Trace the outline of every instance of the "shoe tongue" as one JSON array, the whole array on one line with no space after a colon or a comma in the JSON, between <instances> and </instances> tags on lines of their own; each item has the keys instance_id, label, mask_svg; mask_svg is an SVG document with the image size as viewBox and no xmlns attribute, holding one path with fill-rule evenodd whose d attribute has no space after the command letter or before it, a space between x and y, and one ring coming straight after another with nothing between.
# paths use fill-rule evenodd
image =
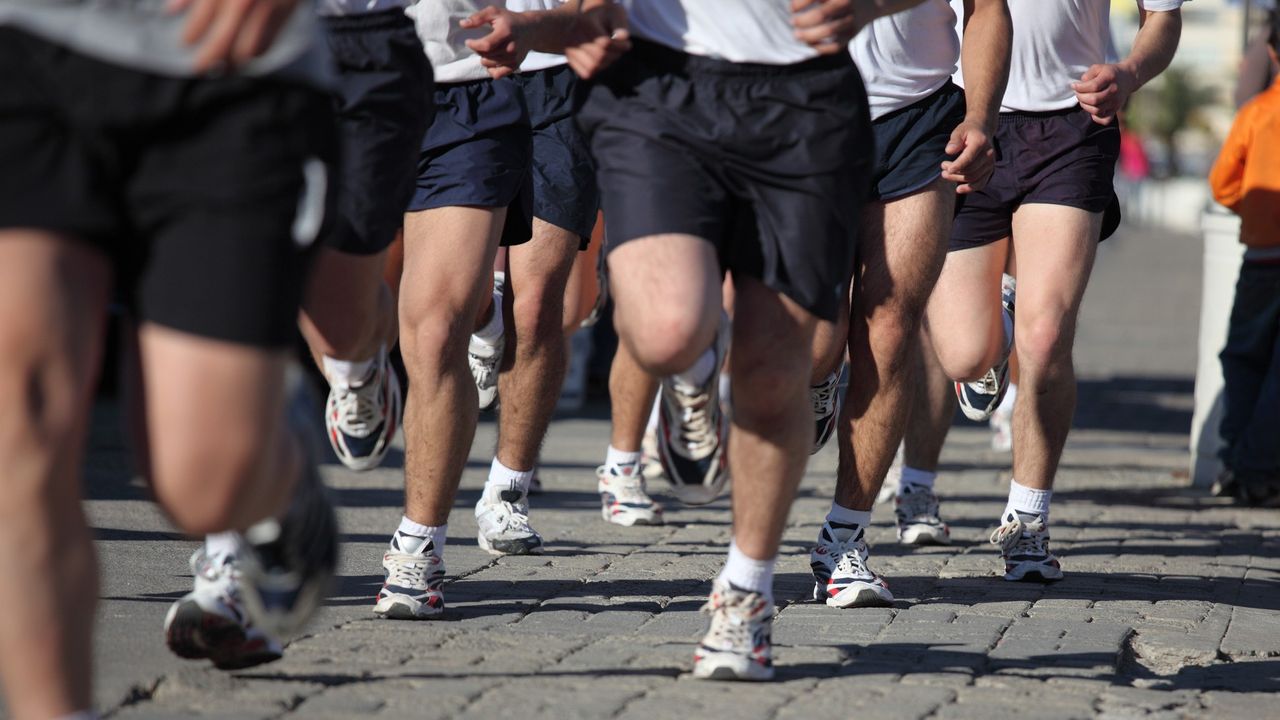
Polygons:
<instances>
[{"instance_id":1,"label":"shoe tongue","mask_svg":"<svg viewBox=\"0 0 1280 720\"><path fill-rule=\"evenodd\" d=\"M833 522L829 522L830 532L834 540L844 543L861 536L862 532L860 528L856 525L849 525Z\"/></svg>"},{"instance_id":2,"label":"shoe tongue","mask_svg":"<svg viewBox=\"0 0 1280 720\"><path fill-rule=\"evenodd\" d=\"M397 532L392 539L392 544L395 549L406 554L428 554L433 547L433 544L429 538L405 533Z\"/></svg>"}]
</instances>

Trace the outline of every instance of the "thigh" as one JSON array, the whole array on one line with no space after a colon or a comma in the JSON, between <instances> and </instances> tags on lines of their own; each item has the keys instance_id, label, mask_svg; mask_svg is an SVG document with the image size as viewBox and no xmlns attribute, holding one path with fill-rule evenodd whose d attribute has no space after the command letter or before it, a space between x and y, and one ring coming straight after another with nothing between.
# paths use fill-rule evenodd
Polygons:
<instances>
[{"instance_id":1,"label":"thigh","mask_svg":"<svg viewBox=\"0 0 1280 720\"><path fill-rule=\"evenodd\" d=\"M1017 289L1016 338L1043 322L1060 329L1072 331L1094 262L1102 220L1102 212L1089 212L1069 206L1032 203L1021 206L1015 214L1013 242L1017 257Z\"/></svg>"},{"instance_id":2,"label":"thigh","mask_svg":"<svg viewBox=\"0 0 1280 720\"><path fill-rule=\"evenodd\" d=\"M1008 237L994 242L963 250L952 250L947 253L943 266L928 302L926 320L931 338L940 360L952 355L952 351L976 342L985 347L991 340L990 331L999 324L1001 274L1005 266L1010 243Z\"/></svg>"},{"instance_id":3,"label":"thigh","mask_svg":"<svg viewBox=\"0 0 1280 720\"><path fill-rule=\"evenodd\" d=\"M608 257L610 288L617 312L624 315L642 315L650 311L665 310L664 314L683 313L698 315L710 308L720 308L721 274L713 245L704 239L690 235L669 234L640 238L624 243L613 250Z\"/></svg>"},{"instance_id":4,"label":"thigh","mask_svg":"<svg viewBox=\"0 0 1280 720\"><path fill-rule=\"evenodd\" d=\"M291 356L287 350L270 349L206 338L148 322L139 328L140 360L145 397L144 403L152 467L158 469L158 478L188 483L191 478L175 478L165 469L199 467L201 458L216 466L227 458L256 457L255 448L269 447L282 426L284 401L284 369Z\"/></svg>"},{"instance_id":5,"label":"thigh","mask_svg":"<svg viewBox=\"0 0 1280 720\"><path fill-rule=\"evenodd\" d=\"M530 242L510 247L508 251L508 285L517 299L523 287L535 290L550 287L563 294L572 265L579 252L580 236L575 232L535 217L533 224L533 236Z\"/></svg>"},{"instance_id":6,"label":"thigh","mask_svg":"<svg viewBox=\"0 0 1280 720\"><path fill-rule=\"evenodd\" d=\"M866 314L874 314L875 308L885 304L917 314L922 312L944 263L955 202L955 184L938 178L922 190L869 208L860 234L858 254L860 269L855 291Z\"/></svg>"},{"instance_id":7,"label":"thigh","mask_svg":"<svg viewBox=\"0 0 1280 720\"><path fill-rule=\"evenodd\" d=\"M493 264L507 211L502 208L446 207L410 213L405 218L404 264L399 297L400 315L403 327L428 317L435 317L470 328L490 286Z\"/></svg>"}]
</instances>

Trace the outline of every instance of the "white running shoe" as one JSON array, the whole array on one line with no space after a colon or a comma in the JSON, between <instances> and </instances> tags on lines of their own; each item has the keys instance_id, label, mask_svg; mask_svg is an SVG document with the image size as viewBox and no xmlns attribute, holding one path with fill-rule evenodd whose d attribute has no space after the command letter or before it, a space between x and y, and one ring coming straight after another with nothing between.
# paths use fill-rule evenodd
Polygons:
<instances>
[{"instance_id":1,"label":"white running shoe","mask_svg":"<svg viewBox=\"0 0 1280 720\"><path fill-rule=\"evenodd\" d=\"M325 424L329 441L338 459L348 468L358 471L368 470L379 466L390 447L402 417L402 395L399 377L389 363L386 348L381 348L375 358L374 366L368 377L347 387L331 385L325 409Z\"/></svg>"},{"instance_id":2,"label":"white running shoe","mask_svg":"<svg viewBox=\"0 0 1280 720\"><path fill-rule=\"evenodd\" d=\"M980 421L987 420L1001 403L1009 385L1009 356L1013 347L1013 338L1009 337L1003 350L1001 360L978 380L970 382L958 382L954 384L960 408L969 420ZM1016 280L1005 273L1002 280L1002 310L1009 318L1009 324L1012 328L1015 309L1016 291Z\"/></svg>"},{"instance_id":3,"label":"white running shoe","mask_svg":"<svg viewBox=\"0 0 1280 720\"><path fill-rule=\"evenodd\" d=\"M601 497L603 519L611 523L624 526L663 524L663 507L647 494L644 479L640 469L640 462L623 465L609 464L599 466L596 471L598 482L598 491Z\"/></svg>"},{"instance_id":4,"label":"white running shoe","mask_svg":"<svg viewBox=\"0 0 1280 720\"><path fill-rule=\"evenodd\" d=\"M871 570L867 562L870 551L864 540L865 531L851 526L826 521L821 529L818 541L811 553L811 568L815 579L814 600L825 599L827 606L840 608L861 607L889 607L895 601L886 581Z\"/></svg>"},{"instance_id":5,"label":"white running shoe","mask_svg":"<svg viewBox=\"0 0 1280 720\"><path fill-rule=\"evenodd\" d=\"M501 491L487 485L475 509L478 526L478 542L480 547L492 555L520 555L541 554L544 548L543 538L530 526L528 496L515 487Z\"/></svg>"},{"instance_id":6,"label":"white running shoe","mask_svg":"<svg viewBox=\"0 0 1280 720\"><path fill-rule=\"evenodd\" d=\"M1011 581L1051 582L1062 579L1063 573L1059 560L1049 549L1050 537L1045 520L1039 514L1033 517L1010 511L1002 519L1002 525L993 532L990 538L991 543L1000 547L1005 567L1004 580Z\"/></svg>"},{"instance_id":7,"label":"white running shoe","mask_svg":"<svg viewBox=\"0 0 1280 720\"><path fill-rule=\"evenodd\" d=\"M202 546L192 554L190 564L194 578L193 589L169 608L164 623L165 642L172 652L180 657L191 659L210 659L217 668L224 670L242 669L274 661L282 657L281 643L253 625L241 602L239 565L233 556L217 562L210 559Z\"/></svg>"},{"instance_id":8,"label":"white running shoe","mask_svg":"<svg viewBox=\"0 0 1280 720\"><path fill-rule=\"evenodd\" d=\"M444 614L445 606L442 590L445 574L443 558L436 552L434 544L429 541L424 542L413 552L406 552L397 545L397 537L393 536L392 545L383 555L384 584L377 594L374 611L377 616L390 619L411 620L435 619Z\"/></svg>"},{"instance_id":9,"label":"white running shoe","mask_svg":"<svg viewBox=\"0 0 1280 720\"><path fill-rule=\"evenodd\" d=\"M839 381L842 374L842 370L830 375L818 385L810 386L810 394L815 420L815 428L814 441L811 451L811 455L818 453L830 439L837 425L842 391Z\"/></svg>"},{"instance_id":10,"label":"white running shoe","mask_svg":"<svg viewBox=\"0 0 1280 720\"><path fill-rule=\"evenodd\" d=\"M498 402L498 379L505 348L505 336L500 336L495 343L491 344L474 335L470 336L468 359L469 367L478 391L478 407L483 411L494 409ZM495 271L492 301L493 312L498 313L502 312L506 278L504 272Z\"/></svg>"},{"instance_id":11,"label":"white running shoe","mask_svg":"<svg viewBox=\"0 0 1280 720\"><path fill-rule=\"evenodd\" d=\"M950 544L951 539L948 525L940 519L938 498L930 488L907 484L903 486L901 493L895 497L895 512L898 538L902 544L911 545Z\"/></svg>"},{"instance_id":12,"label":"white running shoe","mask_svg":"<svg viewBox=\"0 0 1280 720\"><path fill-rule=\"evenodd\" d=\"M672 483L672 493L683 503L693 505L706 504L718 499L728 479L726 448L730 422L721 408L719 392L719 373L713 371L701 387L687 385L674 376L663 379L658 399L659 407L658 451L665 473ZM729 350L730 324L727 316L722 316L713 347L717 372Z\"/></svg>"},{"instance_id":13,"label":"white running shoe","mask_svg":"<svg viewBox=\"0 0 1280 720\"><path fill-rule=\"evenodd\" d=\"M700 610L711 615L710 629L695 651L693 677L701 679L724 680L771 680L774 675L771 644L771 633L774 610L772 601L759 593L742 590L725 581L717 579L707 602Z\"/></svg>"}]
</instances>

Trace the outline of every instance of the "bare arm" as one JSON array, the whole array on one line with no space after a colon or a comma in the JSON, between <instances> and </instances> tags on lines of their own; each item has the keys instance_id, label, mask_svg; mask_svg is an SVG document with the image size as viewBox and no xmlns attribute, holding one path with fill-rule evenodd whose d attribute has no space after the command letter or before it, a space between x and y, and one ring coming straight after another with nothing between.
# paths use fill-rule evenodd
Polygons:
<instances>
[{"instance_id":1,"label":"bare arm","mask_svg":"<svg viewBox=\"0 0 1280 720\"><path fill-rule=\"evenodd\" d=\"M625 10L611 0L570 0L556 9L517 13L504 8L488 7L463 20L460 27L473 28L489 25L492 30L482 38L466 41L467 46L482 57L482 63L493 77L501 77L515 72L530 50L565 54L572 68L586 78L607 66L630 47Z\"/></svg>"},{"instance_id":2,"label":"bare arm","mask_svg":"<svg viewBox=\"0 0 1280 720\"><path fill-rule=\"evenodd\" d=\"M1139 2L1142 23L1129 56L1118 63L1093 65L1072 87L1082 108L1091 114L1095 122L1105 125L1111 122L1133 92L1158 75L1171 63L1180 38L1182 23L1180 11L1145 11Z\"/></svg>"},{"instance_id":3,"label":"bare arm","mask_svg":"<svg viewBox=\"0 0 1280 720\"><path fill-rule=\"evenodd\" d=\"M796 38L810 45L823 54L832 54L845 51L848 43L860 30L875 19L901 11L919 4L924 0L792 0L791 5Z\"/></svg>"},{"instance_id":4,"label":"bare arm","mask_svg":"<svg viewBox=\"0 0 1280 720\"><path fill-rule=\"evenodd\" d=\"M957 192L963 194L979 190L986 184L994 168L994 149L992 143L1001 102L1008 79L1012 37L1012 23L1006 0L964 0L962 59L965 74L966 118L954 131L946 148L947 155L959 154L957 159L942 162L943 178L958 183Z\"/></svg>"}]
</instances>

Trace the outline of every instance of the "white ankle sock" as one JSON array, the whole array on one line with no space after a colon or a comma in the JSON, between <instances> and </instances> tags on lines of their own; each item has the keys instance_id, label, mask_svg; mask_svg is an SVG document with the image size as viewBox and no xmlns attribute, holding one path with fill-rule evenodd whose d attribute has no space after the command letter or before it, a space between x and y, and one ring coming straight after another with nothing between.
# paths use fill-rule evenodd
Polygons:
<instances>
[{"instance_id":1,"label":"white ankle sock","mask_svg":"<svg viewBox=\"0 0 1280 720\"><path fill-rule=\"evenodd\" d=\"M866 528L870 523L872 512L871 510L861 511L845 507L833 501L826 518L827 522L832 522L843 525L855 526L858 528Z\"/></svg>"},{"instance_id":2,"label":"white ankle sock","mask_svg":"<svg viewBox=\"0 0 1280 720\"><path fill-rule=\"evenodd\" d=\"M1021 485L1015 480L1011 480L1008 500L1003 517L1007 517L1012 510L1025 515L1033 516L1040 515L1047 523L1052 494L1052 490L1038 490Z\"/></svg>"},{"instance_id":3,"label":"white ankle sock","mask_svg":"<svg viewBox=\"0 0 1280 720\"><path fill-rule=\"evenodd\" d=\"M209 534L205 538L205 548L206 556L216 564L220 564L230 557L234 557L238 550L240 545L238 532L230 531Z\"/></svg>"},{"instance_id":4,"label":"white ankle sock","mask_svg":"<svg viewBox=\"0 0 1280 720\"><path fill-rule=\"evenodd\" d=\"M910 485L915 487L933 489L935 482L938 473L919 469L903 465L901 471L898 494L901 495L904 487Z\"/></svg>"},{"instance_id":5,"label":"white ankle sock","mask_svg":"<svg viewBox=\"0 0 1280 720\"><path fill-rule=\"evenodd\" d=\"M640 462L642 454L641 451L624 451L620 450L609 444L607 451L605 462L606 465L624 466Z\"/></svg>"},{"instance_id":6,"label":"white ankle sock","mask_svg":"<svg viewBox=\"0 0 1280 720\"><path fill-rule=\"evenodd\" d=\"M509 468L504 465L495 457L492 462L490 472L485 486L487 491L492 490L502 490L517 489L526 494L536 470L519 471Z\"/></svg>"},{"instance_id":7,"label":"white ankle sock","mask_svg":"<svg viewBox=\"0 0 1280 720\"><path fill-rule=\"evenodd\" d=\"M416 522L403 515L399 526L391 541L392 549L413 554L429 542L433 545L435 553L443 557L444 548L447 537L447 523L440 526L427 526Z\"/></svg>"},{"instance_id":8,"label":"white ankle sock","mask_svg":"<svg viewBox=\"0 0 1280 720\"><path fill-rule=\"evenodd\" d=\"M774 567L777 559L761 560L753 559L742 553L734 541L730 546L727 561L718 577L741 589L760 593L767 598L772 598L772 590Z\"/></svg>"},{"instance_id":9,"label":"white ankle sock","mask_svg":"<svg viewBox=\"0 0 1280 720\"><path fill-rule=\"evenodd\" d=\"M349 361L332 358L326 355L322 357L322 368L325 376L331 386L349 388L353 384L364 380L370 376L376 362L376 358L360 361Z\"/></svg>"},{"instance_id":10,"label":"white ankle sock","mask_svg":"<svg viewBox=\"0 0 1280 720\"><path fill-rule=\"evenodd\" d=\"M694 363L690 368L673 376L682 384L694 387L701 387L706 384L716 370L716 356L713 348L708 348Z\"/></svg>"},{"instance_id":11,"label":"white ankle sock","mask_svg":"<svg viewBox=\"0 0 1280 720\"><path fill-rule=\"evenodd\" d=\"M504 323L502 309L502 296L496 292L493 296L492 313L487 323L473 333L474 337L491 346L496 345L503 335L504 331Z\"/></svg>"}]
</instances>

